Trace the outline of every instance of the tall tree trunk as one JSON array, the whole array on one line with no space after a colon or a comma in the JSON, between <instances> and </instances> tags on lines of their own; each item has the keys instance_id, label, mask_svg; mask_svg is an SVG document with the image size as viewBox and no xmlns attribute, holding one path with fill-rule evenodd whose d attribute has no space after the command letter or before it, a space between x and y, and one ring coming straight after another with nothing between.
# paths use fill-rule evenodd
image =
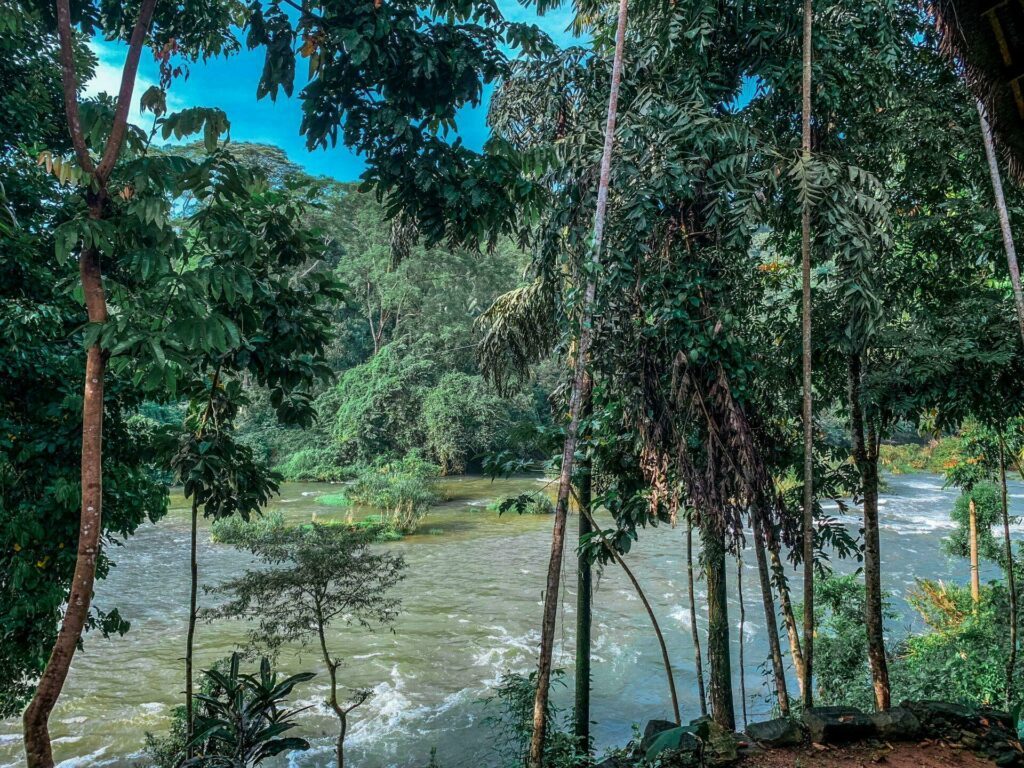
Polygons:
<instances>
[{"instance_id":1,"label":"tall tree trunk","mask_svg":"<svg viewBox=\"0 0 1024 768\"><path fill-rule=\"evenodd\" d=\"M884 642L881 577L878 498L879 490L878 465L878 434L871 420L866 424L861 400L862 392L862 362L859 353L851 353L848 362L850 417L854 459L860 475L863 504L864 536L865 616L869 660L877 710L884 711L890 707L890 686Z\"/></svg>"},{"instance_id":2,"label":"tall tree trunk","mask_svg":"<svg viewBox=\"0 0 1024 768\"><path fill-rule=\"evenodd\" d=\"M779 553L779 545L773 534L765 531L765 537L768 545L771 569L775 576L775 580L779 594L780 607L789 644L791 657L794 666L802 701L805 682L803 659L798 628L793 607L789 585Z\"/></svg>"},{"instance_id":3,"label":"tall tree trunk","mask_svg":"<svg viewBox=\"0 0 1024 768\"><path fill-rule=\"evenodd\" d=\"M197 552L198 511L199 507L198 498L194 495L191 507L190 558L190 608L186 642L185 665L186 725L187 741L190 746L194 731L193 672L194 640L197 616L198 567ZM187 757L191 758L193 754L193 747L189 746L187 750Z\"/></svg>"},{"instance_id":4,"label":"tall tree trunk","mask_svg":"<svg viewBox=\"0 0 1024 768\"><path fill-rule=\"evenodd\" d=\"M984 144L1001 232L1009 270L1022 342L1024 342L1024 293L1022 289L1020 273L1001 177L991 127L986 116L983 104L979 100L976 104L979 115Z\"/></svg>"},{"instance_id":5,"label":"tall tree trunk","mask_svg":"<svg viewBox=\"0 0 1024 768\"><path fill-rule=\"evenodd\" d=\"M1006 680L1005 709L1010 710L1014 693L1013 687L1016 665L1018 638L1017 595L1012 544L1010 533L1010 522L1006 473L1006 450L1004 442L1000 434L999 445L999 459L1001 494L1001 505L1006 563L1007 582L1009 597L1010 649L1006 666Z\"/></svg>"},{"instance_id":6,"label":"tall tree trunk","mask_svg":"<svg viewBox=\"0 0 1024 768\"><path fill-rule=\"evenodd\" d=\"M765 618L767 636L778 705L782 716L789 716L789 705L787 685L778 630L776 611L765 547L765 540L762 521L759 514L755 514L753 525L754 546Z\"/></svg>"},{"instance_id":7,"label":"tall tree trunk","mask_svg":"<svg viewBox=\"0 0 1024 768\"><path fill-rule=\"evenodd\" d=\"M106 354L95 344L87 350L82 419L83 423L81 462L81 504L79 536L76 563L65 615L45 669L37 685L35 694L23 716L24 737L28 768L50 768L54 765L48 729L48 718L60 695L76 649L89 615L102 529L102 445ZM84 290L89 322L104 323L108 319L98 251L88 247L80 255L80 275Z\"/></svg>"},{"instance_id":8,"label":"tall tree trunk","mask_svg":"<svg viewBox=\"0 0 1024 768\"><path fill-rule=\"evenodd\" d=\"M731 731L735 729L735 719L733 698L730 650L730 629L728 616L726 574L726 557L724 533L712 530L712 526L703 526L701 532L708 606L708 657L710 669L710 702L711 714L715 722Z\"/></svg>"},{"instance_id":9,"label":"tall tree trunk","mask_svg":"<svg viewBox=\"0 0 1024 768\"><path fill-rule=\"evenodd\" d=\"M976 504L972 495L969 499L969 543L970 565L970 584L972 600L976 610L980 602L980 572Z\"/></svg>"},{"instance_id":10,"label":"tall tree trunk","mask_svg":"<svg viewBox=\"0 0 1024 768\"><path fill-rule=\"evenodd\" d=\"M620 554L614 547L603 535L599 533L602 544L612 557L620 566L628 577L643 605L652 624L660 649L670 694L675 722L681 725L681 716L676 686L666 643L658 621L652 607L634 574ZM589 510L584 513L588 517L592 530L600 531Z\"/></svg>"},{"instance_id":11,"label":"tall tree trunk","mask_svg":"<svg viewBox=\"0 0 1024 768\"><path fill-rule=\"evenodd\" d=\"M592 569L589 556L582 551L583 544L593 531L590 521L590 510L592 502L592 491L591 462L588 456L582 463L578 494L578 501L580 509L578 532L578 554L575 675L574 734L580 752L589 755L590 749L591 642L592 616ZM592 382L588 376L585 386L583 408L585 420L590 417L592 410Z\"/></svg>"},{"instance_id":12,"label":"tall tree trunk","mask_svg":"<svg viewBox=\"0 0 1024 768\"><path fill-rule=\"evenodd\" d=\"M81 472L81 503L79 537L74 573L63 620L47 663L37 684L35 694L22 716L27 768L52 768L54 764L48 729L48 719L60 695L89 615L102 533L102 462L104 383L107 353L94 345L87 350L83 398ZM156 0L143 0L130 37L110 133L98 165L93 164L81 126L77 96L78 90L70 0L55 0L63 96L68 130L78 162L83 171L92 174L95 190L87 196L89 215L94 221L103 218L107 183L119 155L127 128L127 119L143 44L153 16ZM79 269L89 323L105 323L108 318L99 251L89 246L80 252Z\"/></svg>"},{"instance_id":13,"label":"tall tree trunk","mask_svg":"<svg viewBox=\"0 0 1024 768\"><path fill-rule=\"evenodd\" d=\"M690 617L692 642L694 650L695 667L698 689L701 716L707 716L707 703L701 646L699 636L695 598L693 558L693 533L692 512L687 512L686 550L689 609Z\"/></svg>"},{"instance_id":14,"label":"tall tree trunk","mask_svg":"<svg viewBox=\"0 0 1024 768\"><path fill-rule=\"evenodd\" d=\"M737 570L737 591L739 603L739 624L738 628L739 654L738 660L740 677L739 678L742 718L744 730L748 724L745 679L745 640L744 636L745 630L745 604L743 590L743 563L742 558L738 553L736 558Z\"/></svg>"},{"instance_id":15,"label":"tall tree trunk","mask_svg":"<svg viewBox=\"0 0 1024 768\"><path fill-rule=\"evenodd\" d=\"M803 669L806 682L802 689L803 707L810 708L813 702L813 649L814 627L813 594L814 574L813 569L814 539L812 356L811 283L811 213L809 200L804 200L801 219L802 287L802 408L804 451L803 483L803 585L805 608L803 626ZM813 0L804 0L803 8L802 95L802 156L805 164L811 159L811 105Z\"/></svg>"},{"instance_id":16,"label":"tall tree trunk","mask_svg":"<svg viewBox=\"0 0 1024 768\"><path fill-rule=\"evenodd\" d=\"M628 0L620 0L619 5L603 153L601 158L594 226L594 240L590 268L580 272L587 275L581 311L579 337L573 378L569 401L569 419L564 444L544 601L536 690L528 765L532 768L542 768L544 761L548 702L559 589L573 465L578 439L580 416L588 353L591 341L593 313L597 287L596 278L600 265L611 168L611 160L622 71Z\"/></svg>"}]
</instances>

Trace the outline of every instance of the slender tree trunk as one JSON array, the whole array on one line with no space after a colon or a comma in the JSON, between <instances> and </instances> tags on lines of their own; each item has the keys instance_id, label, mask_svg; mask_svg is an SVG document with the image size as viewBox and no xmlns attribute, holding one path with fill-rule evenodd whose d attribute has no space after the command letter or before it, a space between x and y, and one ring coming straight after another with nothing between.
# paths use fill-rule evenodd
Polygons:
<instances>
[{"instance_id":1,"label":"slender tree trunk","mask_svg":"<svg viewBox=\"0 0 1024 768\"><path fill-rule=\"evenodd\" d=\"M987 119L983 105L979 100L976 104L979 115L984 144L1001 232L1009 270L1022 342L1024 342L1024 291L1022 287L1020 273L1001 177L990 124Z\"/></svg>"},{"instance_id":2,"label":"slender tree trunk","mask_svg":"<svg viewBox=\"0 0 1024 768\"><path fill-rule=\"evenodd\" d=\"M745 641L744 635L745 629L745 605L743 591L743 560L738 554L736 558L737 570L737 589L739 604L739 657L738 661L740 677L739 681L740 685L741 711L744 730L748 724L745 678L745 655L744 651Z\"/></svg>"},{"instance_id":3,"label":"slender tree trunk","mask_svg":"<svg viewBox=\"0 0 1024 768\"><path fill-rule=\"evenodd\" d=\"M578 553L575 676L574 733L580 751L584 754L590 754L591 640L592 618L592 570L589 556L582 551L583 544L593 531L590 521L590 512L592 497L591 461L588 457L582 464L578 495L578 501L580 509L578 533ZM589 418L592 411L591 389L593 384L588 376L585 386L583 409L585 418Z\"/></svg>"},{"instance_id":4,"label":"slender tree trunk","mask_svg":"<svg viewBox=\"0 0 1024 768\"><path fill-rule=\"evenodd\" d=\"M185 663L186 693L186 721L187 743L191 745L194 729L193 675L194 640L197 617L198 568L197 554L198 502L197 497L193 497L191 509L190 562L190 608L186 644ZM193 749L190 745L187 750L187 757L191 758L193 754Z\"/></svg>"},{"instance_id":5,"label":"slender tree trunk","mask_svg":"<svg viewBox=\"0 0 1024 768\"><path fill-rule=\"evenodd\" d=\"M701 716L707 716L707 703L701 646L699 636L695 598L693 556L692 513L687 513L686 547L688 591L691 632L693 646Z\"/></svg>"},{"instance_id":6,"label":"slender tree trunk","mask_svg":"<svg viewBox=\"0 0 1024 768\"><path fill-rule=\"evenodd\" d=\"M980 602L980 572L977 525L977 512L974 497L969 497L969 538L970 560L970 584L972 600L976 610Z\"/></svg>"},{"instance_id":7,"label":"slender tree trunk","mask_svg":"<svg viewBox=\"0 0 1024 768\"><path fill-rule=\"evenodd\" d=\"M778 629L775 604L765 549L765 541L762 522L759 514L754 517L753 526L754 545L766 625L766 630L777 698L779 709L782 716L789 716L789 703L787 685Z\"/></svg>"},{"instance_id":8,"label":"slender tree trunk","mask_svg":"<svg viewBox=\"0 0 1024 768\"><path fill-rule=\"evenodd\" d=\"M798 628L793 607L788 581L785 576L785 571L779 555L779 544L772 535L765 531L765 536L768 543L771 568L775 575L775 580L779 593L780 607L787 635L794 667L802 700L806 680L804 670L803 658Z\"/></svg>"},{"instance_id":9,"label":"slender tree trunk","mask_svg":"<svg viewBox=\"0 0 1024 768\"><path fill-rule=\"evenodd\" d=\"M801 217L802 289L802 386L803 392L802 411L804 447L803 486L803 585L805 608L803 626L803 665L805 681L802 691L804 708L811 708L813 701L813 649L814 627L813 595L814 575L813 569L814 541L813 444L811 277L811 219L810 202L805 199ZM802 154L805 164L811 159L811 107L813 0L804 0L803 7L802 136Z\"/></svg>"},{"instance_id":10,"label":"slender tree trunk","mask_svg":"<svg viewBox=\"0 0 1024 768\"><path fill-rule=\"evenodd\" d=\"M336 742L336 756L337 768L344 768L344 744L347 733L347 716L343 713L339 718L340 722L339 729L339 735Z\"/></svg>"},{"instance_id":11,"label":"slender tree trunk","mask_svg":"<svg viewBox=\"0 0 1024 768\"><path fill-rule=\"evenodd\" d=\"M673 708L674 717L677 724L681 724L681 718L676 686L665 639L652 607L633 572L613 545L604 538L603 534L599 534L602 544L612 557L621 567L631 582L647 613L659 644ZM592 530L600 531L588 508L584 513L588 518Z\"/></svg>"},{"instance_id":12,"label":"slender tree trunk","mask_svg":"<svg viewBox=\"0 0 1024 768\"><path fill-rule=\"evenodd\" d=\"M548 703L559 587L573 466L579 431L580 417L588 354L591 341L593 313L597 287L596 278L600 264L611 168L611 160L622 71L628 0L620 0L619 5L604 144L601 158L594 226L594 239L591 262L588 270L581 270L581 274L588 274L581 310L579 337L573 378L569 401L569 419L564 444L544 601L537 681L528 764L530 768L542 768L544 761Z\"/></svg>"},{"instance_id":13,"label":"slender tree trunk","mask_svg":"<svg viewBox=\"0 0 1024 768\"><path fill-rule=\"evenodd\" d=\"M1018 640L1017 593L1012 546L1006 474L1006 453L1005 444L1000 434L999 447L999 458L1001 493L1001 503L1007 578L1009 596L1010 650L1006 666L1006 683L1005 706L1008 711L1011 707L1014 693L1013 687L1016 665Z\"/></svg>"},{"instance_id":14,"label":"slender tree trunk","mask_svg":"<svg viewBox=\"0 0 1024 768\"><path fill-rule=\"evenodd\" d=\"M35 694L22 716L27 768L52 768L54 764L47 721L58 700L89 616L102 531L102 462L104 383L107 353L94 345L87 350L83 398L81 472L81 504L79 537L76 562L64 617L49 658L37 684ZM111 129L99 164L94 166L81 127L77 96L77 83L73 33L69 0L56 0L56 16L59 41L63 97L68 129L78 162L83 170L92 174L97 192L90 192L87 199L90 218L97 220L103 218L106 185L120 152L127 127L127 118L143 43L152 18L156 0L143 0L130 38ZM105 323L108 318L99 251L89 246L79 256L79 269L89 323Z\"/></svg>"},{"instance_id":15,"label":"slender tree trunk","mask_svg":"<svg viewBox=\"0 0 1024 768\"><path fill-rule=\"evenodd\" d=\"M866 427L861 398L862 365L860 355L854 352L849 359L849 392L851 431L854 459L860 474L864 525L865 623L867 635L869 660L877 710L884 711L890 707L890 689L884 638L880 560L880 546L878 500L879 489L878 472L878 434L870 421Z\"/></svg>"},{"instance_id":16,"label":"slender tree trunk","mask_svg":"<svg viewBox=\"0 0 1024 768\"><path fill-rule=\"evenodd\" d=\"M322 606L318 603L316 607L316 612L317 631L322 657L328 670L330 686L330 694L327 704L339 720L339 733L336 743L336 760L337 768L344 768L344 744L347 733L347 719L352 710L364 702L369 694L365 692L348 707L341 707L338 698L337 673L339 664L331 655L327 647L325 632L327 622L324 617Z\"/></svg>"},{"instance_id":17,"label":"slender tree trunk","mask_svg":"<svg viewBox=\"0 0 1024 768\"><path fill-rule=\"evenodd\" d=\"M24 736L28 768L50 768L54 765L48 729L48 718L59 697L73 657L89 615L102 528L102 443L106 354L95 344L87 352L83 405L83 427L81 461L81 519L76 563L65 615L45 669L37 685L35 694L23 716ZM107 322L107 312L98 253L90 248L83 251L80 257L80 273L85 295L89 321L93 323Z\"/></svg>"},{"instance_id":18,"label":"slender tree trunk","mask_svg":"<svg viewBox=\"0 0 1024 768\"><path fill-rule=\"evenodd\" d=\"M712 530L710 526L704 526L701 532L708 606L708 657L710 669L710 703L711 715L715 722L731 731L735 729L735 719L733 698L730 650L730 632L727 601L726 570L726 558L724 534Z\"/></svg>"}]
</instances>

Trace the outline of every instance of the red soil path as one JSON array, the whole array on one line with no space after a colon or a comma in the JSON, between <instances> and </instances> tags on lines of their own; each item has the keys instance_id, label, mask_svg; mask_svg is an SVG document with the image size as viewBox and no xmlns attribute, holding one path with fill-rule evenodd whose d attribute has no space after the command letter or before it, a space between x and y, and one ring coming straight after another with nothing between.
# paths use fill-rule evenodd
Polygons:
<instances>
[{"instance_id":1,"label":"red soil path","mask_svg":"<svg viewBox=\"0 0 1024 768\"><path fill-rule=\"evenodd\" d=\"M888 745L814 746L816 745L758 751L749 754L739 763L740 768L876 768L977 768L990 768L995 764L990 760L980 757L965 749L938 742L925 741L919 744L903 743Z\"/></svg>"}]
</instances>

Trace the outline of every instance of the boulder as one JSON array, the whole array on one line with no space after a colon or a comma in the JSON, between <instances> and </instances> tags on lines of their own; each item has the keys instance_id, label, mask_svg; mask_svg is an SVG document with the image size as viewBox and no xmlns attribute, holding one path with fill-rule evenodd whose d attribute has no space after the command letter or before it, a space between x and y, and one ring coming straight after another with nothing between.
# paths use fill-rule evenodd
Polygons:
<instances>
[{"instance_id":1,"label":"boulder","mask_svg":"<svg viewBox=\"0 0 1024 768\"><path fill-rule=\"evenodd\" d=\"M711 732L714 722L710 716L705 715L690 721L689 727L696 736L703 741L707 741L710 737Z\"/></svg>"},{"instance_id":2,"label":"boulder","mask_svg":"<svg viewBox=\"0 0 1024 768\"><path fill-rule=\"evenodd\" d=\"M803 712L803 722L807 729L812 742L825 744L850 742L876 736L877 732L871 718L860 710L850 707L833 706L831 707L815 707Z\"/></svg>"},{"instance_id":3,"label":"boulder","mask_svg":"<svg viewBox=\"0 0 1024 768\"><path fill-rule=\"evenodd\" d=\"M973 707L942 701L926 700L918 702L902 702L901 706L909 709L914 713L929 736L936 737L945 736L947 731L953 735L961 729L972 729L977 727L978 721L977 711Z\"/></svg>"},{"instance_id":4,"label":"boulder","mask_svg":"<svg viewBox=\"0 0 1024 768\"><path fill-rule=\"evenodd\" d=\"M880 737L890 741L909 741L918 739L922 732L922 726L918 717L908 708L898 706L883 712L871 713L870 718Z\"/></svg>"},{"instance_id":5,"label":"boulder","mask_svg":"<svg viewBox=\"0 0 1024 768\"><path fill-rule=\"evenodd\" d=\"M731 765L739 759L739 740L734 733L712 722L708 738L705 743L704 753L703 757L706 765L711 766L724 766Z\"/></svg>"},{"instance_id":6,"label":"boulder","mask_svg":"<svg viewBox=\"0 0 1024 768\"><path fill-rule=\"evenodd\" d=\"M660 757L665 764L684 766L689 765L691 755L695 766L700 764L701 742L693 733L689 726L677 726L673 725L672 729L664 730L654 736L644 754L646 761L651 762ZM671 763L666 761L671 753Z\"/></svg>"},{"instance_id":7,"label":"boulder","mask_svg":"<svg viewBox=\"0 0 1024 768\"><path fill-rule=\"evenodd\" d=\"M1005 768L1024 765L1024 758L1019 751L1008 748L993 755L993 760L996 766L1000 766L1001 768Z\"/></svg>"},{"instance_id":8,"label":"boulder","mask_svg":"<svg viewBox=\"0 0 1024 768\"><path fill-rule=\"evenodd\" d=\"M677 723L671 721L655 719L648 722L644 729L640 747L641 753L646 753L650 748L656 738L663 732L679 727Z\"/></svg>"},{"instance_id":9,"label":"boulder","mask_svg":"<svg viewBox=\"0 0 1024 768\"><path fill-rule=\"evenodd\" d=\"M791 718L781 717L769 721L749 723L746 733L750 739L763 745L772 748L798 745L804 740L804 732L802 726L796 721Z\"/></svg>"},{"instance_id":10,"label":"boulder","mask_svg":"<svg viewBox=\"0 0 1024 768\"><path fill-rule=\"evenodd\" d=\"M986 707L982 707L978 712L979 715L989 721L993 725L998 726L1015 733L1017 725L1014 717L1011 713Z\"/></svg>"}]
</instances>

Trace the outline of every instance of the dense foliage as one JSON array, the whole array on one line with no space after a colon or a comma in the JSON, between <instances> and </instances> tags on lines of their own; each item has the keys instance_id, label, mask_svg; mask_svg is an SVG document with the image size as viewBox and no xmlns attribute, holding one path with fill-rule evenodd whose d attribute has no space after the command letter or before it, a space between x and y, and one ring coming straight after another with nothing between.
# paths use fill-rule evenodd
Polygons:
<instances>
[{"instance_id":1,"label":"dense foliage","mask_svg":"<svg viewBox=\"0 0 1024 768\"><path fill-rule=\"evenodd\" d=\"M369 694L338 695L343 656L328 647L330 624L392 625L404 561L381 546L417 529L447 473L562 470L557 505L541 492L496 500L491 511L554 515L538 673L505 675L490 705L502 761L539 768L588 761L592 565L625 568L661 643L674 704L673 666L654 612L625 559L637 539L683 519L699 530L699 557L688 534L686 566L700 703L726 732L735 727L728 561L753 551L765 615L775 704L788 715L794 676L803 700L886 708L898 697L939 697L1016 709L1024 704L1017 653L1020 553L1013 547L1007 473L1024 473L1024 356L1014 320L1015 255L1000 221L1019 221L1024 199L1015 185L1004 200L981 141L986 118L945 54L929 12L910 0L813 0L801 19L794 2L697 0L619 5L580 0L573 6L577 44L560 49L534 26L509 20L492 0L359 2L269 0L139 4L0 2L0 455L0 716L16 714L31 697L25 732L30 768L53 766L47 723L85 629L127 631L114 606L90 607L94 580L109 573L109 549L166 512L168 482L179 485L192 510L185 726L159 751L170 764L247 766L308 743L281 735L297 725L283 701L307 674L278 681L267 664L245 675L236 656L192 697L192 650L197 621L199 515L213 518L213 543L243 546L260 564L220 587L231 598L211 615L249 618L254 646L319 645L330 680L340 766L349 715ZM169 91L190 65L246 46L264 56L256 98L299 98L308 148L344 145L365 159L362 185L312 178L277 148L230 142L228 116L214 105L169 111ZM898 637L886 622L890 590L880 545L882 472L937 468L959 492L946 552L971 560L972 590L922 579L909 598L925 629ZM569 499L580 513L576 705L571 736L548 697ZM160 81L137 100L153 118L151 133L127 122L127 99L78 93L96 63L84 42L95 35L128 43L126 86L144 49L156 55ZM340 519L290 526L281 514L258 517L284 481L346 481L321 499ZM459 113L489 100L490 140L477 152L457 138ZM707 586L706 693L693 590L695 564ZM789 569L803 566L806 617L791 593ZM979 558L999 566L1001 579L981 587ZM832 576L836 558L856 561L854 575ZM917 451L898 443L943 438ZM812 291L813 327L802 301Z\"/></svg>"}]
</instances>

